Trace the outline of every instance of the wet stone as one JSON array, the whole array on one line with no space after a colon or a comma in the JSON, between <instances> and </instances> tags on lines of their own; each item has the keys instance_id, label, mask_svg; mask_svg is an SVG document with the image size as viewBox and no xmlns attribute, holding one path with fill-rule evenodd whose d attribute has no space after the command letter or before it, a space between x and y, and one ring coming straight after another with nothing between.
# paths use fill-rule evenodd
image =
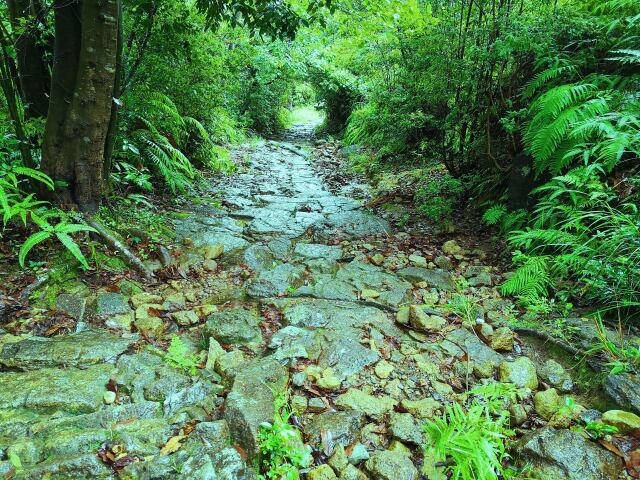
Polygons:
<instances>
[{"instance_id":1,"label":"wet stone","mask_svg":"<svg viewBox=\"0 0 640 480\"><path fill-rule=\"evenodd\" d=\"M106 317L115 315L128 313L131 310L128 304L127 298L123 295L118 293L104 292L98 292L96 300L96 314L102 317Z\"/></svg>"},{"instance_id":2,"label":"wet stone","mask_svg":"<svg viewBox=\"0 0 640 480\"><path fill-rule=\"evenodd\" d=\"M409 267L398 270L397 274L401 277L413 283L424 282L427 287L433 287L437 289L446 291L451 290L455 287L452 275L448 272L442 270L421 268L417 267Z\"/></svg>"},{"instance_id":3,"label":"wet stone","mask_svg":"<svg viewBox=\"0 0 640 480\"><path fill-rule=\"evenodd\" d=\"M29 370L46 367L61 366L83 366L100 363L112 363L133 343L133 339L124 339L102 330L87 330L80 333L54 337L33 337L14 343L7 344L0 352L0 366L24 370Z\"/></svg>"},{"instance_id":4,"label":"wet stone","mask_svg":"<svg viewBox=\"0 0 640 480\"><path fill-rule=\"evenodd\" d=\"M616 479L622 471L622 461L617 456L585 438L581 433L570 430L556 430L550 427L531 432L520 440L518 447L519 459L522 465L527 464L535 473L536 478L543 480L556 480L560 478L570 480L607 480Z\"/></svg>"},{"instance_id":5,"label":"wet stone","mask_svg":"<svg viewBox=\"0 0 640 480\"><path fill-rule=\"evenodd\" d=\"M262 338L259 326L260 319L255 311L246 309L242 307L236 307L226 310L215 312L210 315L205 326L205 332L222 344L243 344L257 342L261 341Z\"/></svg>"},{"instance_id":6,"label":"wet stone","mask_svg":"<svg viewBox=\"0 0 640 480\"><path fill-rule=\"evenodd\" d=\"M103 404L103 395L110 377L115 370L113 366L104 364L91 366L83 370L71 368L64 370L44 368L37 371L0 373L0 383L3 387L0 391L0 409L9 409L26 408L45 413L59 411L65 411L71 413L79 413L96 411Z\"/></svg>"},{"instance_id":7,"label":"wet stone","mask_svg":"<svg viewBox=\"0 0 640 480\"><path fill-rule=\"evenodd\" d=\"M364 422L364 416L361 412L351 411L333 411L327 412L314 416L310 423L306 425L304 430L306 438L309 444L316 446L321 446L321 433L323 430L331 433L333 441L346 447L354 442Z\"/></svg>"},{"instance_id":8,"label":"wet stone","mask_svg":"<svg viewBox=\"0 0 640 480\"><path fill-rule=\"evenodd\" d=\"M258 452L258 433L259 425L263 422L273 421L274 405L275 396L285 389L289 378L288 370L272 358L267 357L261 360L249 363L236 374L232 389L227 398L225 407L224 416L230 427L232 437L252 456Z\"/></svg>"},{"instance_id":9,"label":"wet stone","mask_svg":"<svg viewBox=\"0 0 640 480\"><path fill-rule=\"evenodd\" d=\"M292 289L294 289L302 285L304 268L295 266L291 264L281 264L272 269L260 272L257 278L251 281L247 291L250 296L256 298L264 298L275 297L287 293Z\"/></svg>"}]
</instances>

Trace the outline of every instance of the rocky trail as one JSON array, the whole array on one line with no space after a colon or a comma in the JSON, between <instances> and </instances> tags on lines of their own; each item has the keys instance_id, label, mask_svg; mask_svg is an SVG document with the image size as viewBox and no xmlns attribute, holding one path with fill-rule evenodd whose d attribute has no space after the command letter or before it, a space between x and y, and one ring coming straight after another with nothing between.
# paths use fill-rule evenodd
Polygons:
<instances>
[{"instance_id":1,"label":"rocky trail","mask_svg":"<svg viewBox=\"0 0 640 480\"><path fill-rule=\"evenodd\" d=\"M368 186L354 182L330 186L323 182L327 163L317 161L318 150L308 140L309 126L296 128L285 140L256 143L238 150L243 165L239 173L211 186L211 196L173 216L179 243L172 248L170 266L155 265L162 282L146 288L127 280L94 292L79 284L58 296L57 306L76 321L76 333L49 337L22 337L0 332L0 478L254 479L259 424L273 420L275 397L286 393L305 441L313 448L316 465L305 471L308 480L355 479L396 480L436 479L439 467L424 456L422 422L440 415L469 389L486 383L509 382L518 388L518 397L508 407L520 438L515 451L540 479L615 479L624 473L621 458L567 426L579 417L599 418L588 399L577 398L574 374L556 356L535 350L508 327L518 309L495 291L502 275L485 261L487 253L452 240L416 249L413 232L395 231L383 217L362 208ZM570 394L581 403L567 414L563 397ZM165 353L172 338L181 339L172 356ZM625 409L638 409L637 399L626 399ZM610 420L634 428L627 418Z\"/></svg>"}]
</instances>

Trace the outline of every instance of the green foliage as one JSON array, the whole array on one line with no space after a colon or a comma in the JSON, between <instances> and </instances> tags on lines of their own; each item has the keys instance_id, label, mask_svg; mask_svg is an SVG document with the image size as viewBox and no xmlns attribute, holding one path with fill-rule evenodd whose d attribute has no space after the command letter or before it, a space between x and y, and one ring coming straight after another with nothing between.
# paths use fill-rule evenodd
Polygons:
<instances>
[{"instance_id":1,"label":"green foliage","mask_svg":"<svg viewBox=\"0 0 640 480\"><path fill-rule=\"evenodd\" d=\"M174 368L181 370L192 376L196 376L198 365L198 356L192 353L188 347L179 336L176 335L172 337L170 345L164 357L165 361Z\"/></svg>"},{"instance_id":2,"label":"green foliage","mask_svg":"<svg viewBox=\"0 0 640 480\"><path fill-rule=\"evenodd\" d=\"M451 220L453 214L456 206L465 189L462 180L453 177L447 172L443 172L441 175L435 176L428 175L426 183L416 191L415 198L415 202L419 210L429 219L435 222L447 220Z\"/></svg>"},{"instance_id":3,"label":"green foliage","mask_svg":"<svg viewBox=\"0 0 640 480\"><path fill-rule=\"evenodd\" d=\"M601 422L588 421L585 425L585 430L592 438L597 439L603 438L607 435L614 435L618 433L618 428L612 425L605 424Z\"/></svg>"},{"instance_id":4,"label":"green foliage","mask_svg":"<svg viewBox=\"0 0 640 480\"><path fill-rule=\"evenodd\" d=\"M447 302L448 309L463 319L466 324L474 325L480 311L480 308L478 302L464 293L456 294Z\"/></svg>"},{"instance_id":5,"label":"green foliage","mask_svg":"<svg viewBox=\"0 0 640 480\"><path fill-rule=\"evenodd\" d=\"M524 129L524 143L533 160L533 167L538 176L553 176L532 192L538 202L527 224L502 221L508 216L517 214L499 206L489 209L484 217L488 224L500 224L502 232L510 232L509 240L513 247L527 253L513 256L522 265L502 288L503 293L516 295L531 303L540 301L555 289L568 289L572 294L608 308L627 309L637 305L640 261L638 237L640 222L638 213L635 174L627 167L640 157L640 105L636 94L640 77L630 66L635 64L636 53L632 45L639 32L638 9L625 1L615 0L596 4L586 3L582 12L587 15L598 35L591 45L585 45L577 51L551 53L538 59L541 70L524 91L524 98L533 100L526 114ZM610 175L622 175L624 180L617 184L609 182ZM623 190L620 186L623 182L629 185Z\"/></svg>"},{"instance_id":6,"label":"green foliage","mask_svg":"<svg viewBox=\"0 0 640 480\"><path fill-rule=\"evenodd\" d=\"M541 256L528 256L517 251L514 255L514 263L520 265L510 278L501 286L501 292L506 295L512 295L517 297L525 303L532 303L541 297L546 296L553 281L553 277L550 272L549 257Z\"/></svg>"},{"instance_id":7,"label":"green foliage","mask_svg":"<svg viewBox=\"0 0 640 480\"><path fill-rule=\"evenodd\" d=\"M34 193L26 193L30 181L39 184L48 189L54 189L53 181L46 175L39 171L14 164L10 165L2 164L0 168L0 211L3 221L3 230L12 222L17 222L26 228L28 224L39 229L32 234L22 243L18 256L19 265L24 267L26 258L30 251L37 245L52 238L56 238L73 256L84 268L89 268L88 263L80 248L72 238L72 234L84 231L96 231L83 223L73 223L71 215L56 209L52 209L47 202L36 200ZM58 219L55 225L50 224L50 219Z\"/></svg>"},{"instance_id":8,"label":"green foliage","mask_svg":"<svg viewBox=\"0 0 640 480\"><path fill-rule=\"evenodd\" d=\"M597 342L588 350L587 355L591 355L596 353L600 353L604 355L607 366L611 367L610 375L614 375L625 372L635 373L640 371L640 345L626 344L625 340L621 335L618 344L610 338L600 316L596 316L594 320L598 337Z\"/></svg>"},{"instance_id":9,"label":"green foliage","mask_svg":"<svg viewBox=\"0 0 640 480\"><path fill-rule=\"evenodd\" d=\"M341 69L321 58L312 58L307 63L307 74L309 82L315 87L317 99L324 103L325 119L321 131L330 134L341 134L346 127L348 119L356 103L360 99L360 95L355 76L346 69Z\"/></svg>"},{"instance_id":10,"label":"green foliage","mask_svg":"<svg viewBox=\"0 0 640 480\"><path fill-rule=\"evenodd\" d=\"M284 394L276 397L273 423L261 423L259 433L260 469L259 480L299 480L299 469L311 466L312 459L309 449L304 445L299 431L288 422L291 416Z\"/></svg>"},{"instance_id":11,"label":"green foliage","mask_svg":"<svg viewBox=\"0 0 640 480\"><path fill-rule=\"evenodd\" d=\"M502 465L507 456L504 440L513 434L507 429L508 413L503 410L497 417L492 415L489 407L474 400L466 410L460 404L455 403L447 407L442 417L427 421L424 427L427 438L425 452L430 461L446 464L445 471L451 480L493 480L513 478L513 473ZM488 395L495 399L496 395Z\"/></svg>"}]
</instances>

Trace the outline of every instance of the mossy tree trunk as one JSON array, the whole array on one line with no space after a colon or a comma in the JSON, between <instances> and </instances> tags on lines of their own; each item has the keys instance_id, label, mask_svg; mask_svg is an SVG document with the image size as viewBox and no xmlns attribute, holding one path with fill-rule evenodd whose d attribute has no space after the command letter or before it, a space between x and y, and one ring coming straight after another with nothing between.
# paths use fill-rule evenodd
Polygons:
<instances>
[{"instance_id":1,"label":"mossy tree trunk","mask_svg":"<svg viewBox=\"0 0 640 480\"><path fill-rule=\"evenodd\" d=\"M118 65L119 33L121 13L120 0L56 0L54 4L55 16L55 43L50 102L43 146L42 169L55 180L65 183L55 191L55 200L60 203L78 206L81 211L92 213L98 209L104 193L106 151L116 100Z\"/></svg>"}]
</instances>

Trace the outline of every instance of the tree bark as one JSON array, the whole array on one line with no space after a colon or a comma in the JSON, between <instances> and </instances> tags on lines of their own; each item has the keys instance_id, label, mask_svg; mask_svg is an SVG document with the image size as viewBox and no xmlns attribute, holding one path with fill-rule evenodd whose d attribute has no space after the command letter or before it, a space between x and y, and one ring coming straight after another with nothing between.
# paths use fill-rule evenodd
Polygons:
<instances>
[{"instance_id":1,"label":"tree bark","mask_svg":"<svg viewBox=\"0 0 640 480\"><path fill-rule=\"evenodd\" d=\"M116 69L113 92L112 94L113 102L104 151L103 176L105 187L105 192L109 187L109 179L112 163L112 157L117 135L118 119L119 110L121 106L120 98L122 94L124 73L123 56L124 47L123 40L123 23L122 4L121 0L117 0L118 14L116 58Z\"/></svg>"},{"instance_id":2,"label":"tree bark","mask_svg":"<svg viewBox=\"0 0 640 480\"><path fill-rule=\"evenodd\" d=\"M56 190L56 200L63 203L74 204L82 211L90 213L95 212L99 206L104 192L103 172L105 157L105 150L113 105L113 95L116 82L117 64L119 9L119 0L78 0L74 3L67 0L58 0L54 3L56 36L50 105L43 145L43 156L42 169L55 180L62 181L66 184Z\"/></svg>"},{"instance_id":3,"label":"tree bark","mask_svg":"<svg viewBox=\"0 0 640 480\"><path fill-rule=\"evenodd\" d=\"M47 115L49 103L50 77L49 70L45 60L47 51L46 45L43 44L38 24L44 23L44 10L39 2L34 2L30 0L8 0L8 5L10 21L13 30L16 34L14 39L19 76L20 90L24 105L24 113L25 119L37 117L43 117Z\"/></svg>"}]
</instances>

